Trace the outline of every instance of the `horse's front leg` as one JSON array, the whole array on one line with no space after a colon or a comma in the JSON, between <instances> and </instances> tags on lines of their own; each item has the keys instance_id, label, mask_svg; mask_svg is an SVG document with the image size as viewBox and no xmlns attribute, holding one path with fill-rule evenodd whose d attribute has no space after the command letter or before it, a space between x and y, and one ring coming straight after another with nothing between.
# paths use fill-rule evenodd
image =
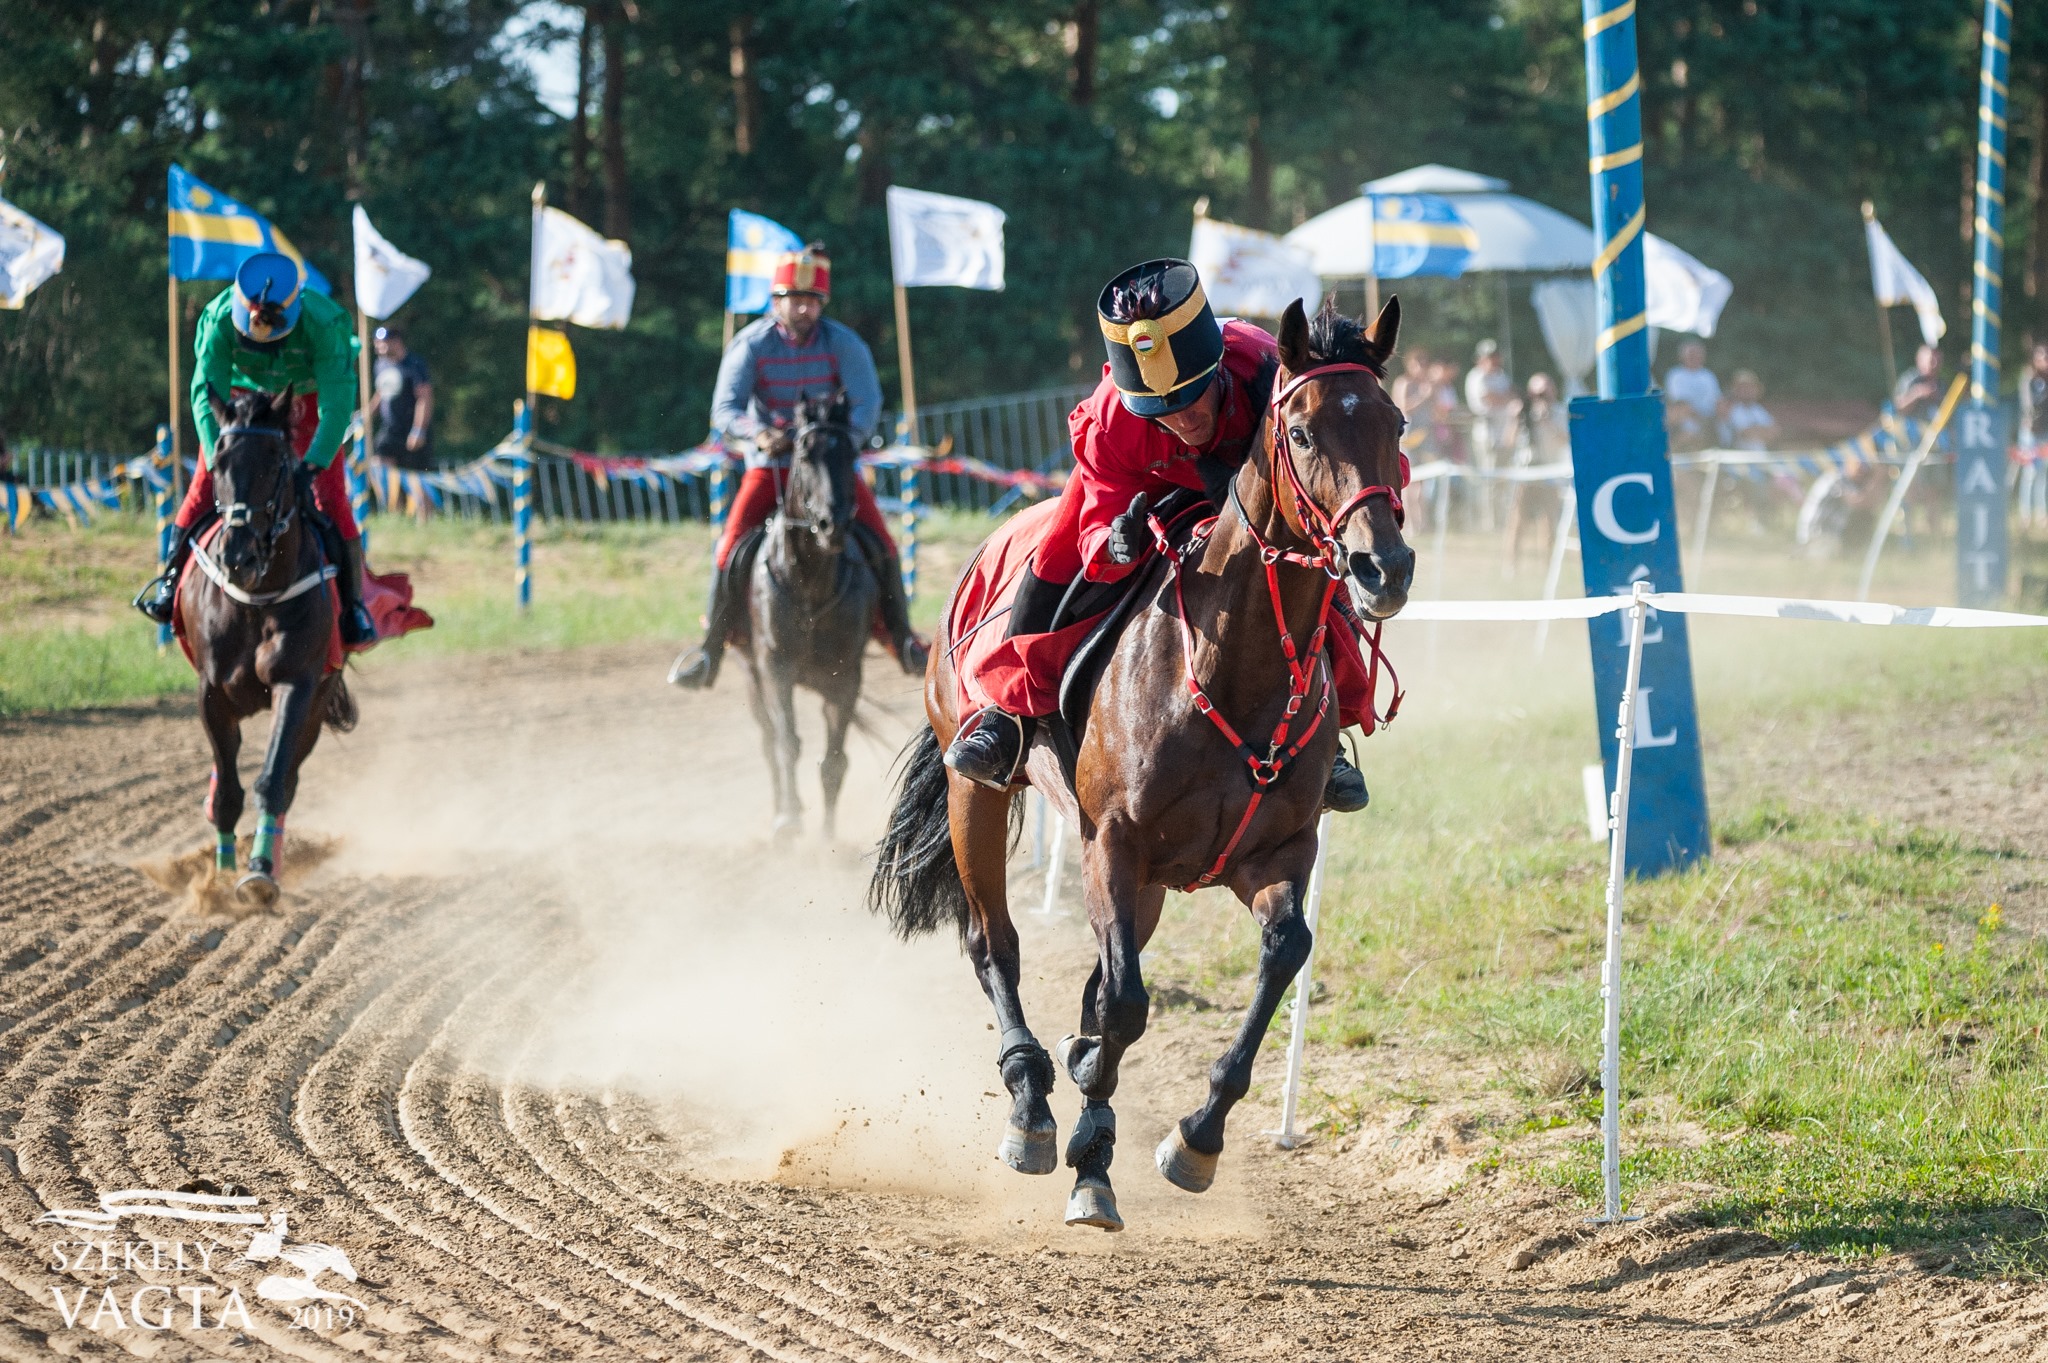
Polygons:
<instances>
[{"instance_id":1,"label":"horse's front leg","mask_svg":"<svg viewBox=\"0 0 2048 1363\"><path fill-rule=\"evenodd\" d=\"M798 793L796 770L800 747L795 708L793 669L790 664L771 652L764 662L764 700L771 737L771 764L774 770L776 790L776 812L772 832L777 839L792 837L800 831L802 804Z\"/></svg>"},{"instance_id":2,"label":"horse's front leg","mask_svg":"<svg viewBox=\"0 0 2048 1363\"><path fill-rule=\"evenodd\" d=\"M1261 926L1261 947L1256 988L1233 1042L1211 1069L1208 1099L1200 1109L1181 1120L1156 1149L1155 1163L1167 1181L1192 1193L1210 1188L1224 1144L1224 1127L1231 1108L1249 1091L1255 1057L1285 990L1308 957L1313 937L1302 914L1302 894L1313 866L1317 845L1313 824L1266 857L1246 865L1230 883Z\"/></svg>"},{"instance_id":3,"label":"horse's front leg","mask_svg":"<svg viewBox=\"0 0 2048 1363\"><path fill-rule=\"evenodd\" d=\"M1061 1040L1058 1056L1084 1097L1084 1107L1067 1147L1066 1162L1077 1174L1065 1218L1068 1224L1091 1225L1110 1230L1123 1229L1109 1176L1116 1136L1115 1117L1110 1101L1116 1089L1121 1058L1146 1030L1150 999L1143 985L1139 953L1158 923L1165 889L1138 883L1136 854L1115 829L1103 828L1085 845L1083 855L1084 884L1091 922L1098 938L1099 961L1084 993L1080 1033Z\"/></svg>"},{"instance_id":4,"label":"horse's front leg","mask_svg":"<svg viewBox=\"0 0 2048 1363\"><path fill-rule=\"evenodd\" d=\"M819 767L823 800L822 828L824 839L829 843L835 839L836 809L849 764L846 752L846 737L858 700L859 679L857 673L841 691L825 694L822 708L825 726L824 751ZM833 685L840 688L847 679L833 678Z\"/></svg>"},{"instance_id":5,"label":"horse's front leg","mask_svg":"<svg viewBox=\"0 0 2048 1363\"><path fill-rule=\"evenodd\" d=\"M201 682L201 713L213 759L206 809L207 818L215 830L215 869L231 873L237 869L236 827L244 809L245 794L237 768L241 737L241 719L223 687Z\"/></svg>"},{"instance_id":6,"label":"horse's front leg","mask_svg":"<svg viewBox=\"0 0 2048 1363\"><path fill-rule=\"evenodd\" d=\"M245 904L268 909L279 897L275 873L281 863L285 820L295 796L300 766L311 752L319 737L325 688L320 680L299 678L280 681L272 685L273 724L264 764L255 786L260 818L246 876L237 884L237 895Z\"/></svg>"},{"instance_id":7,"label":"horse's front leg","mask_svg":"<svg viewBox=\"0 0 2048 1363\"><path fill-rule=\"evenodd\" d=\"M1019 938L1007 902L1008 815L1013 797L947 774L948 815L953 853L969 909L964 946L975 973L994 1009L1000 1031L998 1066L1012 1105L998 1153L1004 1164L1024 1174L1050 1174L1058 1166L1057 1127L1048 1100L1056 1076L1051 1058L1029 1029L1019 991L1021 955Z\"/></svg>"}]
</instances>

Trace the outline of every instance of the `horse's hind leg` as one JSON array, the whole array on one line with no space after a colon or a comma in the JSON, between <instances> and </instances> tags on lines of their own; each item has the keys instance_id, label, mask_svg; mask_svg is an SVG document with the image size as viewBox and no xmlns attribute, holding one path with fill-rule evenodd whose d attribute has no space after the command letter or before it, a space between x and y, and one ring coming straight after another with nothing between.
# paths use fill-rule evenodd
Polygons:
<instances>
[{"instance_id":1,"label":"horse's hind leg","mask_svg":"<svg viewBox=\"0 0 2048 1363\"><path fill-rule=\"evenodd\" d=\"M215 869L232 873L237 868L235 828L244 810L245 796L237 768L241 740L240 719L223 689L201 685L201 713L213 758L206 812L215 830Z\"/></svg>"},{"instance_id":2,"label":"horse's hind leg","mask_svg":"<svg viewBox=\"0 0 2048 1363\"><path fill-rule=\"evenodd\" d=\"M1113 838L1100 834L1088 844L1083 860L1090 916L1098 937L1099 960L1083 999L1081 1033L1061 1041L1060 1058L1085 1099L1083 1111L1067 1147L1066 1161L1077 1177L1066 1214L1067 1223L1122 1229L1109 1176L1116 1138L1114 1113L1110 1101L1116 1089L1121 1056L1146 1030L1150 1000L1143 983L1138 953L1157 923L1164 897L1163 887L1138 885L1134 872L1135 858L1117 848Z\"/></svg>"},{"instance_id":3,"label":"horse's hind leg","mask_svg":"<svg viewBox=\"0 0 2048 1363\"><path fill-rule=\"evenodd\" d=\"M1019 991L1021 967L1020 943L1007 903L1008 820L1012 797L948 774L948 811L954 854L969 908L965 947L977 976L996 1013L1000 1030L999 1069L1013 1103L998 1154L1006 1165L1026 1174L1049 1174L1058 1166L1057 1128L1048 1100L1055 1076L1051 1058L1028 1028Z\"/></svg>"},{"instance_id":4,"label":"horse's hind leg","mask_svg":"<svg viewBox=\"0 0 2048 1363\"><path fill-rule=\"evenodd\" d=\"M1313 865L1317 840L1312 826L1232 884L1261 926L1261 947L1255 992L1232 1043L1211 1069L1208 1099L1200 1109L1181 1120L1156 1149L1155 1163L1166 1180L1190 1192L1204 1192L1212 1183L1223 1146L1225 1122L1232 1108L1249 1090L1255 1056L1283 994L1309 954L1312 936L1302 915L1301 894Z\"/></svg>"},{"instance_id":5,"label":"horse's hind leg","mask_svg":"<svg viewBox=\"0 0 2048 1363\"><path fill-rule=\"evenodd\" d=\"M260 818L247 874L236 888L244 903L267 908L276 901L279 890L274 876L281 859L285 820L294 801L299 769L317 742L320 732L320 715L324 714L327 688L322 681L298 680L278 683L273 688L274 721L264 766L255 785Z\"/></svg>"}]
</instances>

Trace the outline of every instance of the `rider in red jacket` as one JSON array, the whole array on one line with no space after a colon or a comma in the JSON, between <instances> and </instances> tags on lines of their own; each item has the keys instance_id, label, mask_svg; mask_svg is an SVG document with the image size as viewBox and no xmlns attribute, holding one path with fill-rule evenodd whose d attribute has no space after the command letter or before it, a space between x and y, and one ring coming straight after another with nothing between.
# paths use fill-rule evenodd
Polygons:
<instances>
[{"instance_id":1,"label":"rider in red jacket","mask_svg":"<svg viewBox=\"0 0 2048 1363\"><path fill-rule=\"evenodd\" d=\"M1032 718L1053 712L1065 657L1042 645L1062 600L1077 577L1100 583L1127 576L1152 539L1135 497L1155 501L1179 487L1197 490L1216 502L1244 459L1260 426L1278 364L1274 337L1247 322L1215 320L1192 263L1166 258L1132 267L1105 287L1097 307L1109 359L1102 382L1069 416L1075 467L1061 495L1060 510L1015 590L1004 643L983 659L970 684L991 702L965 723L944 756L947 766L981 784L1005 790L1027 751ZM1341 628L1329 634L1340 717L1348 725L1370 714L1367 676L1354 636ZM1340 753L1326 789L1326 804L1342 813L1365 807L1369 797L1361 774Z\"/></svg>"}]
</instances>

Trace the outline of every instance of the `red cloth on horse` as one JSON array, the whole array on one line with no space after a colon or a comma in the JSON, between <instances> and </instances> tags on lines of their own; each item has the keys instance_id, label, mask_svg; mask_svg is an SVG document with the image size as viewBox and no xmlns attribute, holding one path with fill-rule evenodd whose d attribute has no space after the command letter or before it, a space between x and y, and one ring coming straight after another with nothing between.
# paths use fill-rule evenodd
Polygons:
<instances>
[{"instance_id":1,"label":"red cloth on horse","mask_svg":"<svg viewBox=\"0 0 2048 1363\"><path fill-rule=\"evenodd\" d=\"M407 573L377 574L365 569L364 603L378 626L379 642L419 629L430 628L434 623L431 615L412 605L413 591ZM320 588L328 593L334 626L330 631L325 670L330 673L341 670L348 652L362 652L375 644L345 650L339 633L340 607L338 590L331 579ZM194 647L185 630L183 607L172 613L173 632L191 665L199 668ZM178 584L181 599L196 589L195 582L205 578L204 570L195 562L188 565ZM217 522L202 537L194 552L202 548L211 555L225 526Z\"/></svg>"}]
</instances>

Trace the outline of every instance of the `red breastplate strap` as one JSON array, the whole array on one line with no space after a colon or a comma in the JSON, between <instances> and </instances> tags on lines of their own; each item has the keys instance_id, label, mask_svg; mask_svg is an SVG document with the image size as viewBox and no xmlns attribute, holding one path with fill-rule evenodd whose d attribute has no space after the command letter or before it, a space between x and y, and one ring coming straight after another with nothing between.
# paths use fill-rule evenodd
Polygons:
<instances>
[{"instance_id":1,"label":"red breastplate strap","mask_svg":"<svg viewBox=\"0 0 2048 1363\"><path fill-rule=\"evenodd\" d=\"M1337 537L1346 521L1373 495L1388 495L1398 518L1403 512L1398 490L1382 486L1368 487L1347 500L1334 516L1322 511L1303 487L1282 433L1281 406L1305 382L1334 372L1374 372L1360 364L1336 364L1305 371L1276 392L1271 404L1272 461L1282 469L1302 520L1321 552L1307 555L1267 544L1231 490L1231 501L1259 553L1290 682L1287 702L1262 754L1253 748L1218 709L1200 682L1195 669L1196 638L1185 607L1182 557L1170 544L1166 529L1156 517L1148 519L1155 545L1168 564L1175 595L1176 617L1183 643L1185 685L1198 711L1208 718L1243 761L1253 792L1236 828L1209 868L1183 889L1190 892L1216 883L1246 834L1268 790L1309 743L1328 714L1334 689L1324 649L1331 613L1361 637L1369 652L1367 713L1362 726L1369 734L1396 717L1402 697L1397 678L1380 645L1380 624L1376 622L1369 636L1336 592L1343 575L1344 553ZM1299 649L1287 621L1277 572L1282 563L1321 571L1326 576L1307 649ZM1384 716L1377 712L1378 674L1383 661L1396 693ZM1298 733L1294 732L1310 691L1320 677L1318 704ZM1187 549L1191 553L1205 541L1215 522L1199 525ZM1405 483L1409 464L1402 456L1402 475Z\"/></svg>"}]
</instances>

